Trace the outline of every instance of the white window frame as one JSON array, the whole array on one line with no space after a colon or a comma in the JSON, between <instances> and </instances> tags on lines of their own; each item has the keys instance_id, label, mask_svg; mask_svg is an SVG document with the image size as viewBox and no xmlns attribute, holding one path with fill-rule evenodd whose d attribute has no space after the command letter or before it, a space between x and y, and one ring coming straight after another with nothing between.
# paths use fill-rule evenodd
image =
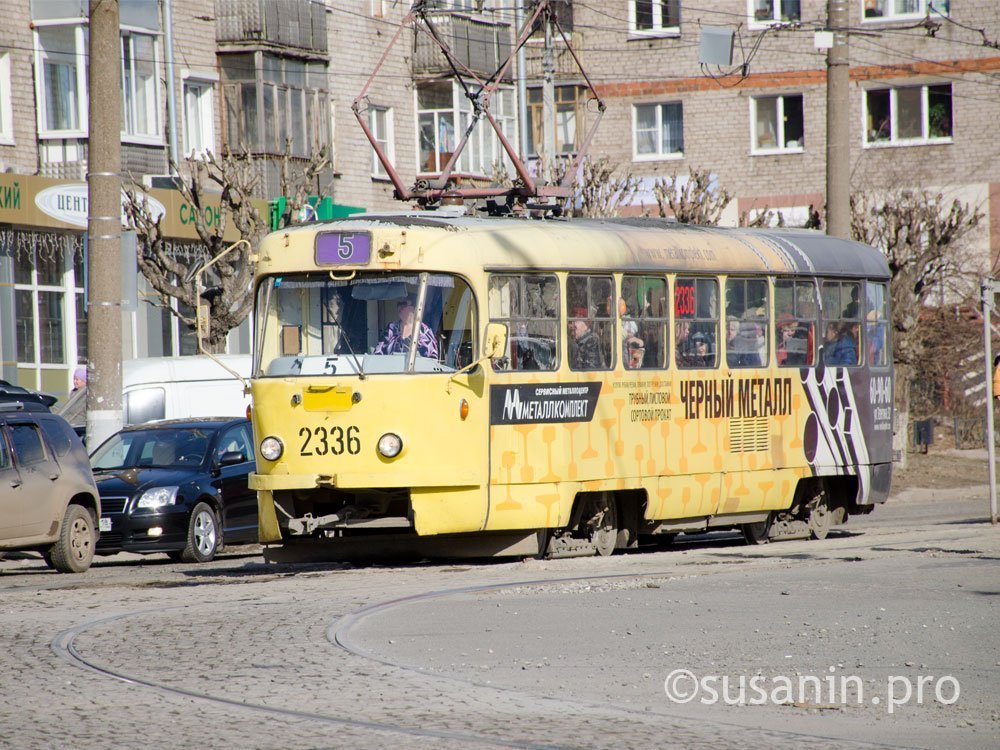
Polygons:
<instances>
[{"instance_id":1,"label":"white window frame","mask_svg":"<svg viewBox=\"0 0 1000 750\"><path fill-rule=\"evenodd\" d=\"M215 112L216 90L220 78L216 73L198 72L182 70L182 110L183 158L204 159L208 153L216 153L215 126L216 121ZM198 97L198 106L202 111L199 137L204 146L198 150L190 145L190 131L188 115L188 100L187 93L189 85L208 90Z\"/></svg>"},{"instance_id":2,"label":"white window frame","mask_svg":"<svg viewBox=\"0 0 1000 750\"><path fill-rule=\"evenodd\" d=\"M917 4L917 12L901 13L895 11L894 6L896 0L885 0L888 9L887 15L867 17L866 10L869 6L873 6L874 0L861 0L861 18L863 23L877 24L882 23L892 23L902 21L920 20L925 17L930 9L932 18L936 15L948 16L950 12L950 0L914 0Z\"/></svg>"},{"instance_id":3,"label":"white window frame","mask_svg":"<svg viewBox=\"0 0 1000 750\"><path fill-rule=\"evenodd\" d=\"M918 145L949 144L954 141L954 108L951 119L952 135L943 137L931 137L929 117L929 86L948 85L952 88L952 95L954 99L953 84L931 82L927 83L898 86L869 86L862 89L862 135L864 148L881 148L902 147ZM897 134L899 126L898 105L898 90L912 88L921 88L921 136L917 138L899 138ZM873 91L885 91L888 90L890 95L890 116L891 126L889 139L870 141L868 127L868 94Z\"/></svg>"},{"instance_id":4,"label":"white window frame","mask_svg":"<svg viewBox=\"0 0 1000 750\"><path fill-rule=\"evenodd\" d=\"M75 250L62 250L62 266L59 284L40 283L33 257L31 261L30 281L15 281L14 292L23 291L30 293L33 355L33 360L20 360L17 356L15 340L15 356L21 377L28 371L33 374L33 382L21 384L33 388L43 388L42 372L62 370L71 373L77 358L77 298L84 295L83 278L76 278L74 259ZM52 293L61 294L61 331L63 358L61 362L43 362L41 323L39 317L39 293Z\"/></svg>"},{"instance_id":5,"label":"white window frame","mask_svg":"<svg viewBox=\"0 0 1000 750\"><path fill-rule=\"evenodd\" d=\"M786 146L784 128L780 126L784 121L785 98L798 97L803 99L802 118L803 141L804 139L804 122L805 118L804 97L803 93L793 92L782 94L770 94L750 97L750 132L751 136L750 151L752 155L769 155L787 153L804 153L804 147L801 142L798 146ZM762 99L777 99L776 121L779 125L778 130L775 134L775 145L771 147L758 147L757 118L757 110L758 102Z\"/></svg>"},{"instance_id":6,"label":"white window frame","mask_svg":"<svg viewBox=\"0 0 1000 750\"><path fill-rule=\"evenodd\" d=\"M683 132L684 128L684 111L683 102L679 100L648 102L633 103L632 108L632 161L649 161L678 160L684 158ZM663 138L663 105L676 104L681 105L681 133L682 147L681 151L665 153L659 150L662 146ZM639 154L638 147L637 127L638 123L638 111L639 107L655 107L657 115L656 122L657 132L656 137L657 151L651 154Z\"/></svg>"},{"instance_id":7,"label":"white window frame","mask_svg":"<svg viewBox=\"0 0 1000 750\"><path fill-rule=\"evenodd\" d=\"M680 21L675 25L667 26L663 25L661 0L628 0L628 32L630 37L677 37L681 35ZM653 28L649 29L637 29L637 12L636 5L637 1L652 2ZM678 10L680 16L681 4L678 0Z\"/></svg>"},{"instance_id":8,"label":"white window frame","mask_svg":"<svg viewBox=\"0 0 1000 750\"><path fill-rule=\"evenodd\" d=\"M163 137L160 75L159 71L160 55L160 44L159 35L144 29L122 26L120 33L120 44L121 56L120 63L122 90L122 124L121 137L124 142L148 145L164 145ZM136 36L149 37L152 41L153 54L152 67L152 102L147 105L146 118L151 117L153 126L151 133L127 132L130 115L133 123L137 122L138 108L136 96L135 57L134 50L129 56L132 62L131 75L126 79L124 67L125 63L124 44L134 45L133 40ZM132 81L132 91L126 90L125 80Z\"/></svg>"},{"instance_id":9,"label":"white window frame","mask_svg":"<svg viewBox=\"0 0 1000 750\"><path fill-rule=\"evenodd\" d=\"M394 163L395 159L394 144L394 109L390 107L371 106L369 110L369 126L376 140L382 148L390 162ZM371 178L379 180L389 179L389 175L380 161L373 147L371 153ZM379 111L385 113L384 121L387 133L379 133L378 122L376 115Z\"/></svg>"},{"instance_id":10,"label":"white window frame","mask_svg":"<svg viewBox=\"0 0 1000 750\"><path fill-rule=\"evenodd\" d=\"M454 171L466 174L492 176L494 162L499 159L509 171L513 169L511 162L498 137L487 119L483 117L477 123L459 157ZM418 174L439 174L447 162L442 160L437 170L425 170L425 164L420 162L420 115L434 113L435 154L443 153L437 141L440 133L439 118L442 113L451 114L454 125L454 146L457 146L468 127L472 112L471 104L457 81L451 81L451 108L419 108L419 93L415 87L414 92L416 169ZM490 101L491 113L508 141L517 150L518 140L516 122L516 92L512 86L501 86L495 91ZM502 105L505 98L508 105L505 109Z\"/></svg>"},{"instance_id":11,"label":"white window frame","mask_svg":"<svg viewBox=\"0 0 1000 750\"><path fill-rule=\"evenodd\" d=\"M43 21L34 22L33 40L35 61L35 85L38 104L37 115L38 139L46 139L86 138L87 134L88 109L87 62L84 52L87 47L86 35L88 30L79 19L65 20ZM76 85L76 107L77 127L69 129L49 129L46 124L47 114L47 92L44 73L44 64L47 58L40 41L42 30L54 27L72 27L74 34L74 61Z\"/></svg>"},{"instance_id":12,"label":"white window frame","mask_svg":"<svg viewBox=\"0 0 1000 750\"><path fill-rule=\"evenodd\" d=\"M12 89L11 82L11 56L9 52L5 51L0 54L0 145L15 145L13 126Z\"/></svg>"},{"instance_id":13,"label":"white window frame","mask_svg":"<svg viewBox=\"0 0 1000 750\"><path fill-rule=\"evenodd\" d=\"M787 20L782 19L781 7L783 0L771 0L772 4L772 11L770 19L757 19L755 7L757 0L747 0L748 26L754 29L762 29L770 26L791 23L797 23L801 21L801 1L799 5L799 14L798 18Z\"/></svg>"}]
</instances>

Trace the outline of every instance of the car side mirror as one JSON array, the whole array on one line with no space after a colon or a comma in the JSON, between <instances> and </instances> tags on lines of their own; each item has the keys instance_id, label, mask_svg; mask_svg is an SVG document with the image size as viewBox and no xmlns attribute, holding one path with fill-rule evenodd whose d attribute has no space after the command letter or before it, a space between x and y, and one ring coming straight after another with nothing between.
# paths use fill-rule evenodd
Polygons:
<instances>
[{"instance_id":1,"label":"car side mirror","mask_svg":"<svg viewBox=\"0 0 1000 750\"><path fill-rule=\"evenodd\" d=\"M218 464L221 467L244 463L247 459L241 451L226 451L219 457Z\"/></svg>"}]
</instances>

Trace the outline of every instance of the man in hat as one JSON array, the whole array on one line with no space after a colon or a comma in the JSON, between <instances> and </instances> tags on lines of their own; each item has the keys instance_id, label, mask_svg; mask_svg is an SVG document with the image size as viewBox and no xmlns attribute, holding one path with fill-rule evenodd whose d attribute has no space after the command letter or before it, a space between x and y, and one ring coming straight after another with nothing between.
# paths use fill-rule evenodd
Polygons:
<instances>
[{"instance_id":1,"label":"man in hat","mask_svg":"<svg viewBox=\"0 0 1000 750\"><path fill-rule=\"evenodd\" d=\"M408 298L403 298L397 303L399 320L391 322L387 327L373 353L378 354L385 354L404 353L408 351L413 333L415 321L415 307L413 301ZM438 355L438 345L436 337L430 327L421 322L417 339L417 351L420 356L436 359Z\"/></svg>"}]
</instances>

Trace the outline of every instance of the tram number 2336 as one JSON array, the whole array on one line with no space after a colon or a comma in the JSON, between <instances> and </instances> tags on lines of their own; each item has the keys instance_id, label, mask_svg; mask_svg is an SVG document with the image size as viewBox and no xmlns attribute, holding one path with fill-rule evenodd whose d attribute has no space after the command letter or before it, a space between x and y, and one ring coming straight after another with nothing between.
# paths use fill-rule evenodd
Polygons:
<instances>
[{"instance_id":1,"label":"tram number 2336","mask_svg":"<svg viewBox=\"0 0 1000 750\"><path fill-rule=\"evenodd\" d=\"M299 455L310 456L341 455L345 452L352 455L357 455L361 449L358 426L349 426L345 428L337 426L328 429L321 426L314 428L304 427L300 429L299 435L303 440Z\"/></svg>"}]
</instances>

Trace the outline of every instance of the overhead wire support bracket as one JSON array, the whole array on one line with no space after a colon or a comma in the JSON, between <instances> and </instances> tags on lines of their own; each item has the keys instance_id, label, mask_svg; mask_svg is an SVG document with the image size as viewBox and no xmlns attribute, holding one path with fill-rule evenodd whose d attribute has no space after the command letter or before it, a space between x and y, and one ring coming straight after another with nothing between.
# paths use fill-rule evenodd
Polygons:
<instances>
[{"instance_id":1,"label":"overhead wire support bracket","mask_svg":"<svg viewBox=\"0 0 1000 750\"><path fill-rule=\"evenodd\" d=\"M444 198L484 198L506 196L523 200L534 197L554 197L569 198L572 194L572 181L578 171L605 109L605 104L598 94L551 7L551 0L541 0L518 32L516 43L502 64L489 76L481 77L456 57L449 44L442 38L428 14L425 0L417 0L404 17L351 107L354 114L394 187L395 197L400 200L413 200L432 205ZM490 111L490 102L518 52L528 40L537 21L543 15L552 21L582 75L593 98L597 103L598 113L583 139L572 168L567 171L559 185L539 186ZM365 103L369 91L403 32L409 28L428 35L440 50L472 106L472 116L460 139L440 173L435 178L418 180L411 189L406 187L397 169L378 142L367 119ZM451 177L476 125L486 119L515 170L519 183L511 187L460 188L452 186Z\"/></svg>"}]
</instances>

